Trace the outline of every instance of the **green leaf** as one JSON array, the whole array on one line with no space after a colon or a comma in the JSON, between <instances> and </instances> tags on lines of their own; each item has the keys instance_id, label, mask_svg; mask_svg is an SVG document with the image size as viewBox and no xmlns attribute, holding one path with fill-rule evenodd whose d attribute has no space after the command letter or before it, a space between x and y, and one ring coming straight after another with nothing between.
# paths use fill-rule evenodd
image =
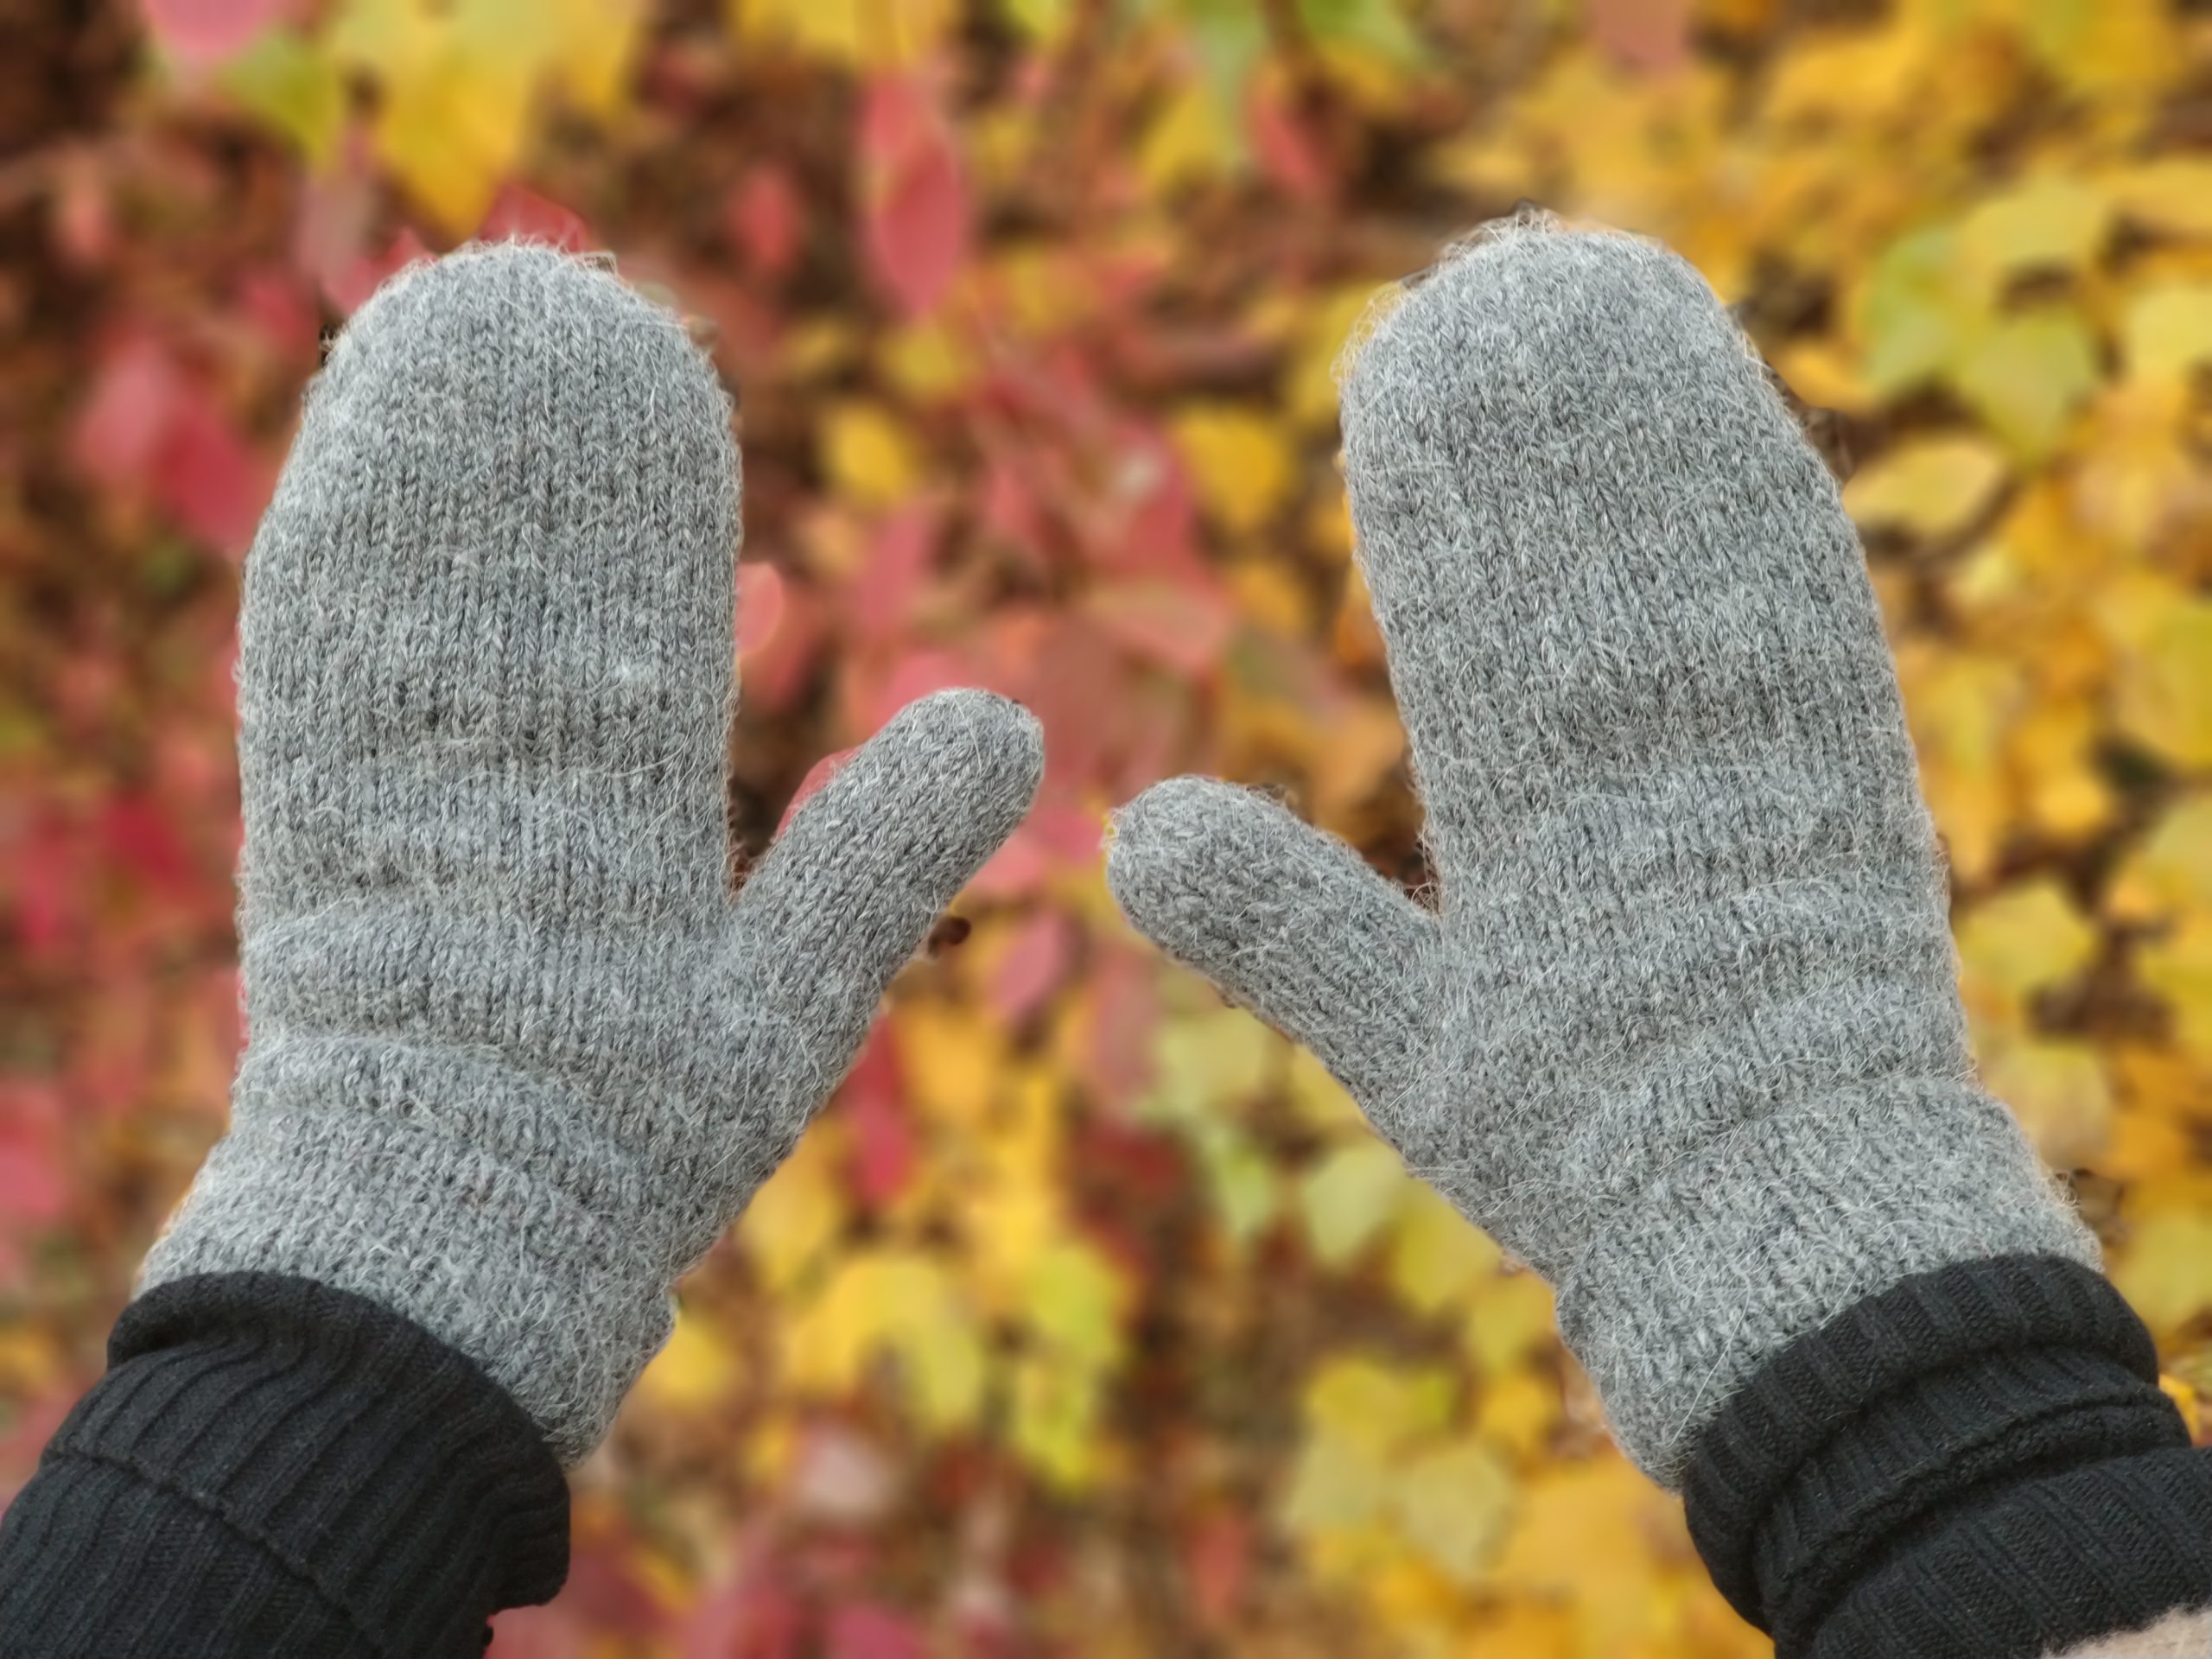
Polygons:
<instances>
[{"instance_id":1,"label":"green leaf","mask_svg":"<svg viewBox=\"0 0 2212 1659\"><path fill-rule=\"evenodd\" d=\"M226 92L253 115L291 140L314 166L323 166L334 154L346 111L345 90L336 64L291 29L267 29L221 69L220 83Z\"/></svg>"},{"instance_id":2,"label":"green leaf","mask_svg":"<svg viewBox=\"0 0 2212 1659\"><path fill-rule=\"evenodd\" d=\"M2070 308L2051 308L1999 321L1970 345L1948 372L1950 383L1995 433L2024 458L2040 459L2058 446L2075 410L2100 382L2095 344L2084 321Z\"/></svg>"},{"instance_id":3,"label":"green leaf","mask_svg":"<svg viewBox=\"0 0 2212 1659\"><path fill-rule=\"evenodd\" d=\"M1032 1263L1025 1277L1023 1310L1030 1329L1042 1343L1068 1358L1093 1368L1104 1368L1118 1358L1121 1346L1119 1317L1123 1292L1119 1272L1098 1250L1079 1241L1065 1240L1046 1247Z\"/></svg>"},{"instance_id":4,"label":"green leaf","mask_svg":"<svg viewBox=\"0 0 2212 1659\"><path fill-rule=\"evenodd\" d=\"M1232 1243L1241 1248L1266 1229L1280 1209L1280 1195L1274 1163L1256 1144L1231 1126L1217 1120L1198 1135L1198 1148L1206 1166L1215 1211Z\"/></svg>"},{"instance_id":5,"label":"green leaf","mask_svg":"<svg viewBox=\"0 0 2212 1659\"><path fill-rule=\"evenodd\" d=\"M1389 1493L1389 1470L1368 1448L1330 1436L1313 1436L1300 1446L1280 1513L1285 1528L1295 1534L1309 1534L1360 1527L1379 1514Z\"/></svg>"},{"instance_id":6,"label":"green leaf","mask_svg":"<svg viewBox=\"0 0 2212 1659\"><path fill-rule=\"evenodd\" d=\"M1300 22L1314 38L1362 47L1393 61L1410 66L1423 60L1422 44L1393 0L1299 0L1298 10Z\"/></svg>"},{"instance_id":7,"label":"green leaf","mask_svg":"<svg viewBox=\"0 0 2212 1659\"><path fill-rule=\"evenodd\" d=\"M1315 1255L1325 1265L1341 1268L1357 1255L1391 1216L1411 1183L1396 1153L1372 1137L1363 1137L1338 1146L1303 1177L1300 1188L1300 1205Z\"/></svg>"},{"instance_id":8,"label":"green leaf","mask_svg":"<svg viewBox=\"0 0 2212 1659\"><path fill-rule=\"evenodd\" d=\"M1910 234L1890 245L1875 262L1859 299L1856 323L1866 345L1862 372L1870 390L1882 397L1892 396L1937 374L1952 358L1963 334L1980 327L1984 308L1963 284L1956 237L1948 228L1936 227Z\"/></svg>"},{"instance_id":9,"label":"green leaf","mask_svg":"<svg viewBox=\"0 0 2212 1659\"><path fill-rule=\"evenodd\" d=\"M1462 1441L1416 1454L1397 1471L1389 1492L1390 1507L1408 1541L1449 1578L1464 1586L1472 1586L1503 1541L1510 1523L1515 1485L1512 1473L1494 1452L1478 1441Z\"/></svg>"},{"instance_id":10,"label":"green leaf","mask_svg":"<svg viewBox=\"0 0 2212 1659\"><path fill-rule=\"evenodd\" d=\"M1274 1077L1282 1050L1282 1039L1249 1015L1237 1009L1227 1009L1163 1024L1154 1037L1154 1084L1143 1109L1147 1116L1171 1122L1190 1122L1237 1104L1263 1091Z\"/></svg>"}]
</instances>

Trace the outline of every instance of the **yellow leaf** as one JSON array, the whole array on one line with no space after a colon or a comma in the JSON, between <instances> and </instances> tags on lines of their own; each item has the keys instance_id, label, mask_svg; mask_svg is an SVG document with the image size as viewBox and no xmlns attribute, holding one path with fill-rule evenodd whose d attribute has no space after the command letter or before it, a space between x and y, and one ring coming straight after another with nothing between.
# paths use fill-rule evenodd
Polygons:
<instances>
[{"instance_id":1,"label":"yellow leaf","mask_svg":"<svg viewBox=\"0 0 2212 1659\"><path fill-rule=\"evenodd\" d=\"M462 233L480 223L498 185L517 167L530 116L533 79L527 60L496 54L466 51L449 41L435 56L388 79L374 131L378 155L411 195L448 232Z\"/></svg>"},{"instance_id":2,"label":"yellow leaf","mask_svg":"<svg viewBox=\"0 0 2212 1659\"><path fill-rule=\"evenodd\" d=\"M2168 810L2120 868L2105 895L2105 908L2115 918L2133 922L2161 922L2192 910L2212 914L2212 793L2200 792L2187 797Z\"/></svg>"},{"instance_id":3,"label":"yellow leaf","mask_svg":"<svg viewBox=\"0 0 2212 1659\"><path fill-rule=\"evenodd\" d=\"M881 345L880 360L887 374L906 397L918 403L929 403L955 395L972 383L977 368L970 346L941 320L930 318L904 326L888 336Z\"/></svg>"},{"instance_id":4,"label":"yellow leaf","mask_svg":"<svg viewBox=\"0 0 2212 1659\"><path fill-rule=\"evenodd\" d=\"M2204 1062L2212 1063L2212 916L2195 915L2162 938L2142 945L2137 958L2137 971L2144 984L2164 1000L2172 1018L2175 1038L2182 1046Z\"/></svg>"},{"instance_id":5,"label":"yellow leaf","mask_svg":"<svg viewBox=\"0 0 2212 1659\"><path fill-rule=\"evenodd\" d=\"M1389 1490L1390 1510L1408 1541L1447 1576L1461 1585L1473 1586L1500 1543L1510 1522L1515 1485L1511 1474L1488 1447L1478 1440L1464 1440L1418 1452L1398 1468Z\"/></svg>"},{"instance_id":6,"label":"yellow leaf","mask_svg":"<svg viewBox=\"0 0 2212 1659\"><path fill-rule=\"evenodd\" d=\"M1524 1484L1510 1535L1491 1573L1495 1583L1519 1591L1544 1592L1568 1599L1580 1615L1585 1654L1624 1652L1649 1629L1659 1611L1659 1573L1645 1526L1657 1494L1624 1460L1610 1454L1592 1463L1563 1466Z\"/></svg>"},{"instance_id":7,"label":"yellow leaf","mask_svg":"<svg viewBox=\"0 0 2212 1659\"><path fill-rule=\"evenodd\" d=\"M1948 847L1953 868L1962 883L1977 881L1994 863L2012 821L2004 782L2004 739L2026 694L2022 670L2009 660L1954 648L1939 652L1901 648L1899 658L1909 721L1920 759L1923 786Z\"/></svg>"},{"instance_id":8,"label":"yellow leaf","mask_svg":"<svg viewBox=\"0 0 2212 1659\"><path fill-rule=\"evenodd\" d=\"M1961 342L1974 338L1986 321L1987 296L1972 279L1959 256L1955 233L1940 226L1893 241L1872 263L1856 293L1853 311L1855 331L1865 349L1860 372L1867 389L1881 397L1896 395L1935 374L1956 356Z\"/></svg>"},{"instance_id":9,"label":"yellow leaf","mask_svg":"<svg viewBox=\"0 0 2212 1659\"><path fill-rule=\"evenodd\" d=\"M2133 1225L2125 1256L2112 1275L2118 1287L2156 1334L2172 1332L2212 1308L2212 1211L2171 1208L2143 1217Z\"/></svg>"},{"instance_id":10,"label":"yellow leaf","mask_svg":"<svg viewBox=\"0 0 2212 1659\"><path fill-rule=\"evenodd\" d=\"M1015 1452L1052 1485L1070 1493L1093 1484L1100 1471L1102 1445L1100 1434L1101 1389L1096 1372L1034 1356L1024 1356L1014 1366L1010 1380L1010 1441Z\"/></svg>"},{"instance_id":11,"label":"yellow leaf","mask_svg":"<svg viewBox=\"0 0 2212 1659\"><path fill-rule=\"evenodd\" d=\"M1423 1313L1433 1313L1477 1281L1495 1274L1502 1262L1501 1252L1489 1236L1468 1223L1443 1198L1424 1185L1415 1184L1406 1190L1394 1227L1388 1264L1391 1283L1408 1306Z\"/></svg>"},{"instance_id":12,"label":"yellow leaf","mask_svg":"<svg viewBox=\"0 0 2212 1659\"><path fill-rule=\"evenodd\" d=\"M899 1006L894 1016L894 1028L909 1099L926 1115L950 1123L975 1124L987 1113L1007 1071L1003 1063L1006 1035L970 1007L916 1001Z\"/></svg>"},{"instance_id":13,"label":"yellow leaf","mask_svg":"<svg viewBox=\"0 0 2212 1659\"><path fill-rule=\"evenodd\" d=\"M2151 288L2132 297L2122 326L2122 354L2130 376L2152 383L2185 379L2200 365L2212 362L2212 283L2169 283Z\"/></svg>"},{"instance_id":14,"label":"yellow leaf","mask_svg":"<svg viewBox=\"0 0 2212 1659\"><path fill-rule=\"evenodd\" d=\"M1977 519L1989 505L2006 474L2002 455L1985 440L1964 435L1910 440L1859 472L1843 490L1845 505L1864 528L1900 528L1924 537L1940 537L1956 533Z\"/></svg>"},{"instance_id":15,"label":"yellow leaf","mask_svg":"<svg viewBox=\"0 0 2212 1659\"><path fill-rule=\"evenodd\" d=\"M2008 889L1976 905L1957 928L1957 939L1968 1001L2002 1017L2014 1017L2028 997L2074 977L2094 957L2099 935L2056 881L2042 880Z\"/></svg>"},{"instance_id":16,"label":"yellow leaf","mask_svg":"<svg viewBox=\"0 0 2212 1659\"><path fill-rule=\"evenodd\" d=\"M1280 1205L1276 1165L1259 1146L1227 1122L1214 1119L1198 1135L1199 1148L1206 1166L1215 1212L1230 1241L1240 1246L1247 1243L1273 1221Z\"/></svg>"},{"instance_id":17,"label":"yellow leaf","mask_svg":"<svg viewBox=\"0 0 2212 1659\"><path fill-rule=\"evenodd\" d=\"M777 45L803 55L835 64L881 69L908 66L925 57L941 41L954 17L956 0L727 0L730 17L741 39Z\"/></svg>"},{"instance_id":18,"label":"yellow leaf","mask_svg":"<svg viewBox=\"0 0 2212 1659\"><path fill-rule=\"evenodd\" d=\"M2063 1171L2095 1163L2111 1139L2114 1112L2112 1091L2096 1048L2082 1042L2028 1039L2007 1041L1983 1057L1983 1075L1989 1090L2012 1108L2046 1164Z\"/></svg>"},{"instance_id":19,"label":"yellow leaf","mask_svg":"<svg viewBox=\"0 0 2212 1659\"><path fill-rule=\"evenodd\" d=\"M1329 712L1325 730L1310 766L1313 807L1316 819L1327 820L1357 805L1382 785L1405 755L1406 737L1395 705L1384 696L1358 697Z\"/></svg>"},{"instance_id":20,"label":"yellow leaf","mask_svg":"<svg viewBox=\"0 0 2212 1659\"><path fill-rule=\"evenodd\" d=\"M616 111L628 82L639 39L642 0L555 0L549 11L551 31L550 65L577 105L603 119Z\"/></svg>"},{"instance_id":21,"label":"yellow leaf","mask_svg":"<svg viewBox=\"0 0 2212 1659\"><path fill-rule=\"evenodd\" d=\"M2128 217L2153 230L2180 237L2212 237L2212 162L2177 156L2157 160L2115 173L2107 181L2112 197Z\"/></svg>"},{"instance_id":22,"label":"yellow leaf","mask_svg":"<svg viewBox=\"0 0 2212 1659\"><path fill-rule=\"evenodd\" d=\"M1186 82L1167 98L1137 146L1137 171L1148 196L1164 200L1186 183L1218 175L1236 152L1236 135L1228 124L1221 104L1201 81Z\"/></svg>"},{"instance_id":23,"label":"yellow leaf","mask_svg":"<svg viewBox=\"0 0 2212 1659\"><path fill-rule=\"evenodd\" d=\"M654 1407L678 1411L693 1411L725 1400L739 1372L735 1351L697 1317L680 1310L671 1338L649 1364L636 1385L637 1394Z\"/></svg>"},{"instance_id":24,"label":"yellow leaf","mask_svg":"<svg viewBox=\"0 0 2212 1659\"><path fill-rule=\"evenodd\" d=\"M2172 765L2196 771L2212 766L2212 601L2193 597L2170 608L2153 620L2138 651L2124 658L2117 695L2117 722L2120 728Z\"/></svg>"},{"instance_id":25,"label":"yellow leaf","mask_svg":"<svg viewBox=\"0 0 2212 1659\"><path fill-rule=\"evenodd\" d=\"M1300 1180L1300 1204L1315 1257L1326 1267L1342 1267L1359 1253L1389 1217L1413 1184L1396 1153L1372 1136L1360 1136L1332 1148Z\"/></svg>"},{"instance_id":26,"label":"yellow leaf","mask_svg":"<svg viewBox=\"0 0 2212 1659\"><path fill-rule=\"evenodd\" d=\"M1213 404L1186 406L1171 423L1172 437L1192 478L1202 507L1222 526L1239 535L1255 531L1270 521L1285 503L1296 476L1287 441L1277 423L1255 412L1230 404Z\"/></svg>"},{"instance_id":27,"label":"yellow leaf","mask_svg":"<svg viewBox=\"0 0 2212 1659\"><path fill-rule=\"evenodd\" d=\"M1524 1366L1491 1376L1484 1385L1475 1421L1479 1433L1520 1457L1533 1457L1545 1446L1560 1420L1562 1402L1560 1389L1553 1381Z\"/></svg>"},{"instance_id":28,"label":"yellow leaf","mask_svg":"<svg viewBox=\"0 0 2212 1659\"><path fill-rule=\"evenodd\" d=\"M802 1137L796 1149L753 1196L738 1224L737 1233L763 1282L772 1290L786 1289L800 1279L844 1230L845 1205L830 1138L820 1128Z\"/></svg>"},{"instance_id":29,"label":"yellow leaf","mask_svg":"<svg viewBox=\"0 0 2212 1659\"><path fill-rule=\"evenodd\" d=\"M865 506L883 506L898 503L912 494L919 480L920 465L913 441L905 425L881 404L852 400L832 407L822 422L823 469L835 492Z\"/></svg>"},{"instance_id":30,"label":"yellow leaf","mask_svg":"<svg viewBox=\"0 0 2212 1659\"><path fill-rule=\"evenodd\" d=\"M1471 1298L1469 1314L1462 1327L1462 1346L1484 1375L1494 1379L1511 1373L1531 1352L1551 1346L1554 1319L1554 1300L1549 1288L1531 1272L1510 1273L1478 1284Z\"/></svg>"},{"instance_id":31,"label":"yellow leaf","mask_svg":"<svg viewBox=\"0 0 2212 1659\"><path fill-rule=\"evenodd\" d=\"M786 1368L799 1385L834 1393L849 1392L858 1384L868 1359L880 1355L894 1361L918 1421L926 1428L942 1433L972 1422L982 1402L986 1361L982 1340L962 1291L939 1259L920 1252L885 1247L857 1252L843 1260L819 1296L785 1321Z\"/></svg>"},{"instance_id":32,"label":"yellow leaf","mask_svg":"<svg viewBox=\"0 0 2212 1659\"><path fill-rule=\"evenodd\" d=\"M1296 352L1287 369L1285 386L1286 404L1293 420L1307 428L1326 428L1335 422L1338 404L1338 366L1348 347L1373 327L1379 309L1387 309L1402 291L1394 284L1380 289L1370 283L1354 283L1336 288L1313 299L1301 327Z\"/></svg>"},{"instance_id":33,"label":"yellow leaf","mask_svg":"<svg viewBox=\"0 0 2212 1659\"><path fill-rule=\"evenodd\" d=\"M2093 263L2110 227L2113 204L2104 190L2082 178L2045 174L1984 200L1961 224L1958 233L1961 254L1980 278L1993 287L2024 272L2050 269L2073 271Z\"/></svg>"},{"instance_id":34,"label":"yellow leaf","mask_svg":"<svg viewBox=\"0 0 2212 1659\"><path fill-rule=\"evenodd\" d=\"M1325 1133L1367 1128L1365 1117L1344 1088L1308 1050L1294 1046L1289 1052L1287 1080L1293 1104L1306 1127Z\"/></svg>"}]
</instances>

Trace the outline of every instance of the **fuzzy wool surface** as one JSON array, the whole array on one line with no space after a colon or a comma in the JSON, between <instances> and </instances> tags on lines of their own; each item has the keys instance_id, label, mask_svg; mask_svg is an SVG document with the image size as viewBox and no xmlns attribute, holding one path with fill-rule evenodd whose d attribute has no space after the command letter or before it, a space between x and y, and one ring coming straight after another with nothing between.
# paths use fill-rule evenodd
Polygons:
<instances>
[{"instance_id":1,"label":"fuzzy wool surface","mask_svg":"<svg viewBox=\"0 0 2212 1659\"><path fill-rule=\"evenodd\" d=\"M1317 1053L1415 1172L1554 1285L1563 1338L1597 1383L1622 1446L1662 1484L1676 1484L1698 1432L1766 1357L1853 1303L1925 1269L2012 1252L2048 1252L2095 1265L2097 1249L2005 1109L1977 1085L1958 995L1943 873L1863 556L1835 488L1733 321L1692 266L1647 241L1520 221L1479 237L1420 279L1356 353L1343 387L1344 458L1359 553L1410 741L1440 890L1432 911L1263 796L1198 778L1158 785L1118 815L1108 858L1112 891L1138 929Z\"/></svg>"},{"instance_id":2,"label":"fuzzy wool surface","mask_svg":"<svg viewBox=\"0 0 2212 1659\"><path fill-rule=\"evenodd\" d=\"M245 569L239 694L245 824L239 913L249 1039L233 1086L232 1124L147 1263L145 1285L227 1269L293 1273L374 1299L474 1357L531 1414L564 1462L585 1456L671 1327L670 1290L773 1170L850 1065L890 979L1027 809L1041 771L1040 734L1025 711L982 692L949 691L908 706L804 805L739 894L728 890L724 778L733 702L739 488L728 397L678 321L591 261L508 245L467 251L399 275L363 307L331 350Z\"/></svg>"}]
</instances>

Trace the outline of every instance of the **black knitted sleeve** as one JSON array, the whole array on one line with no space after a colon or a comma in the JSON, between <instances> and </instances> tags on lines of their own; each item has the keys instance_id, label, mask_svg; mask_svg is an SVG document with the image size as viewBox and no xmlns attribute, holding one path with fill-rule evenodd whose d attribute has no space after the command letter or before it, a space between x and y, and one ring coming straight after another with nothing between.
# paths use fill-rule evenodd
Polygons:
<instances>
[{"instance_id":1,"label":"black knitted sleeve","mask_svg":"<svg viewBox=\"0 0 2212 1659\"><path fill-rule=\"evenodd\" d=\"M2029 1659L2212 1602L2212 1453L2192 1449L2178 1410L2158 1389L2156 1351L2141 1323L2106 1280L2075 1262L2010 1256L1917 1275L1848 1311L1774 1357L1703 1435L1684 1490L1692 1534L1718 1586L1743 1615L1774 1636L1779 1659Z\"/></svg>"},{"instance_id":2,"label":"black knitted sleeve","mask_svg":"<svg viewBox=\"0 0 2212 1659\"><path fill-rule=\"evenodd\" d=\"M308 1281L259 1273L183 1279L156 1288L125 1311L110 1342L110 1368L52 1438L35 1475L0 1518L0 1654L12 1659L158 1655L181 1659L283 1655L392 1658L482 1653L493 1611L550 1599L567 1573L568 1495L563 1474L526 1414L470 1360L379 1305Z\"/></svg>"}]
</instances>

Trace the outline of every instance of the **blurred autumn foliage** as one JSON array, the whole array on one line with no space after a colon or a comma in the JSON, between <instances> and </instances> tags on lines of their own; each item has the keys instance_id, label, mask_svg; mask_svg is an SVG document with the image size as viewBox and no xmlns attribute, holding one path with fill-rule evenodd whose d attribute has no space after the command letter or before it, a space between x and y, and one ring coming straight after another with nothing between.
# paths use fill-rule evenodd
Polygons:
<instances>
[{"instance_id":1,"label":"blurred autumn foliage","mask_svg":"<svg viewBox=\"0 0 2212 1659\"><path fill-rule=\"evenodd\" d=\"M146 1243L220 1127L238 1028L229 876L237 844L230 671L236 573L324 336L396 265L477 234L613 248L626 274L694 315L742 401L747 517L733 822L757 848L811 763L937 685L985 683L1038 709L1052 749L1045 802L962 907L971 934L915 969L839 1101L686 1290L679 1331L578 1487L576 1570L557 1604L501 1619L498 1655L871 1659L948 1655L1379 1654L1686 1659L1766 1652L1705 1585L1674 1505L1624 1465L1551 1333L1547 1293L1408 1179L1312 1063L1140 947L1114 918L1097 873L1103 811L1158 776L1198 767L1275 786L1389 869L1418 874L1417 822L1334 470L1333 359L1379 288L1522 199L1663 236L1702 265L1805 403L1866 534L1955 880L1967 990L1986 1071L2077 1187L2187 1406L2212 1384L2212 14L2150 0L154 0L141 9L10 0L0 89L0 1493L88 1381Z\"/></svg>"}]
</instances>

